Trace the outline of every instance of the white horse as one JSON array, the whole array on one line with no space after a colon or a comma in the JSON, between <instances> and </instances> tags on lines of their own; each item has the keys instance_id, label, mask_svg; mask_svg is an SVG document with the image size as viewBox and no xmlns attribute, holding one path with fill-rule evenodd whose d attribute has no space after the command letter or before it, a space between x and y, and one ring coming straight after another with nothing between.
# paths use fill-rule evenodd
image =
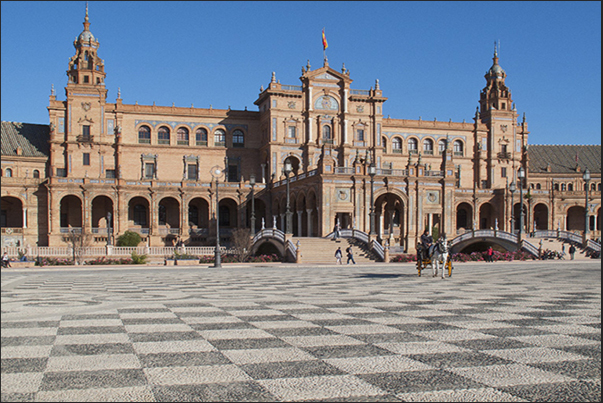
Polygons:
<instances>
[{"instance_id":1,"label":"white horse","mask_svg":"<svg viewBox=\"0 0 603 403\"><path fill-rule=\"evenodd\" d=\"M440 268L441 268L441 278L444 279L445 277L445 267L448 260L449 252L447 239L445 238L439 240L434 244L433 251L430 258L433 272L433 277L436 277Z\"/></svg>"}]
</instances>

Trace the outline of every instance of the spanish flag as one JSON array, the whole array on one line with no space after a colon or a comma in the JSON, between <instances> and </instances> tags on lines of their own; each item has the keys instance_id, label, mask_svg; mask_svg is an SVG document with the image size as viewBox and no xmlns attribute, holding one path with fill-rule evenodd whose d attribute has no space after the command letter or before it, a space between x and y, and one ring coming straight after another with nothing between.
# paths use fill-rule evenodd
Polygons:
<instances>
[{"instance_id":1,"label":"spanish flag","mask_svg":"<svg viewBox=\"0 0 603 403\"><path fill-rule=\"evenodd\" d=\"M324 31L324 29L323 27L322 33L322 37L323 51L327 49L325 48L328 48L328 45Z\"/></svg>"}]
</instances>

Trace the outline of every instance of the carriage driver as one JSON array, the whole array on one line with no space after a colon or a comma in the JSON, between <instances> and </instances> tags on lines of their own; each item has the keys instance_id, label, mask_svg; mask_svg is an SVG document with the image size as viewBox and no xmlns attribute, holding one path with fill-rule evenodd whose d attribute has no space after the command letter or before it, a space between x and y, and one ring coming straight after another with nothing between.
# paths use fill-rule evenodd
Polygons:
<instances>
[{"instance_id":1,"label":"carriage driver","mask_svg":"<svg viewBox=\"0 0 603 403\"><path fill-rule=\"evenodd\" d=\"M429 234L427 229L426 228L424 232L421 236L420 239L421 242L419 250L419 259L422 260L430 255L430 249L433 243L433 237Z\"/></svg>"}]
</instances>

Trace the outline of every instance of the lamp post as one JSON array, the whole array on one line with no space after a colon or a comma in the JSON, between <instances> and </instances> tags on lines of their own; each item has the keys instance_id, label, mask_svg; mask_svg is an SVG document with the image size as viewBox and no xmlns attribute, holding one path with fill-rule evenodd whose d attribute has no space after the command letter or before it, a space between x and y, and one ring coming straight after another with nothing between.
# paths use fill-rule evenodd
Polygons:
<instances>
[{"instance_id":1,"label":"lamp post","mask_svg":"<svg viewBox=\"0 0 603 403\"><path fill-rule=\"evenodd\" d=\"M522 238L523 228L523 214L524 216L523 207L523 200L522 196L523 180L525 177L525 171L523 167L520 167L518 172L519 186L520 211L519 218L519 224L518 243L521 242Z\"/></svg>"},{"instance_id":2,"label":"lamp post","mask_svg":"<svg viewBox=\"0 0 603 403\"><path fill-rule=\"evenodd\" d=\"M112 245L112 227L111 222L112 214L113 213L109 212L107 214L106 220L107 218L107 245L110 246Z\"/></svg>"},{"instance_id":3,"label":"lamp post","mask_svg":"<svg viewBox=\"0 0 603 403\"><path fill-rule=\"evenodd\" d=\"M516 186L515 181L512 181L510 185L509 186L509 190L511 194L511 233L514 233L514 224L515 220L514 213L514 193L516 190Z\"/></svg>"},{"instance_id":4,"label":"lamp post","mask_svg":"<svg viewBox=\"0 0 603 403\"><path fill-rule=\"evenodd\" d=\"M251 234L252 236L255 235L255 218L254 197L254 187L256 182L255 181L256 179L254 174L251 174L249 180L251 187L251 220L250 218Z\"/></svg>"},{"instance_id":5,"label":"lamp post","mask_svg":"<svg viewBox=\"0 0 603 403\"><path fill-rule=\"evenodd\" d=\"M589 231L589 210L588 212L589 206L589 182L591 178L590 172L588 168L586 168L583 174L583 179L585 182L585 220L584 241L586 242Z\"/></svg>"},{"instance_id":6,"label":"lamp post","mask_svg":"<svg viewBox=\"0 0 603 403\"><path fill-rule=\"evenodd\" d=\"M284 172L286 176L286 232L287 234L291 233L292 229L292 213L290 209L290 198L289 181L290 183L289 175L292 170L290 161L285 161L284 168Z\"/></svg>"},{"instance_id":7,"label":"lamp post","mask_svg":"<svg viewBox=\"0 0 603 403\"><path fill-rule=\"evenodd\" d=\"M220 238L219 225L219 201L218 186L219 178L223 173L222 169L218 166L214 166L210 171L212 176L215 180L216 186L216 204L215 208L216 226L216 238L215 255L215 259L214 268L221 268Z\"/></svg>"},{"instance_id":8,"label":"lamp post","mask_svg":"<svg viewBox=\"0 0 603 403\"><path fill-rule=\"evenodd\" d=\"M368 168L368 172L370 177L370 185L371 183L370 192L370 235L375 235L375 222L374 199L374 177L376 173L376 168L374 163L371 163Z\"/></svg>"}]
</instances>

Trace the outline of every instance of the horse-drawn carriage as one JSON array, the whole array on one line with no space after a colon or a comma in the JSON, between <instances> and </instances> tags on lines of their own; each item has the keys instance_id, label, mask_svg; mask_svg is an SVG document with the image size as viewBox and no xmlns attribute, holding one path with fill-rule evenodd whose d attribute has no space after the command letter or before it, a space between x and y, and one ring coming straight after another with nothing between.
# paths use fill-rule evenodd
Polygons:
<instances>
[{"instance_id":1,"label":"horse-drawn carriage","mask_svg":"<svg viewBox=\"0 0 603 403\"><path fill-rule=\"evenodd\" d=\"M444 238L440 238L436 243L426 250L419 246L419 250L417 264L418 276L421 276L422 270L427 268L427 266L431 266L433 271L433 277L437 276L439 269L441 269L441 277L444 278L446 269L448 273L449 278L452 274L453 267L449 249L449 242Z\"/></svg>"}]
</instances>

